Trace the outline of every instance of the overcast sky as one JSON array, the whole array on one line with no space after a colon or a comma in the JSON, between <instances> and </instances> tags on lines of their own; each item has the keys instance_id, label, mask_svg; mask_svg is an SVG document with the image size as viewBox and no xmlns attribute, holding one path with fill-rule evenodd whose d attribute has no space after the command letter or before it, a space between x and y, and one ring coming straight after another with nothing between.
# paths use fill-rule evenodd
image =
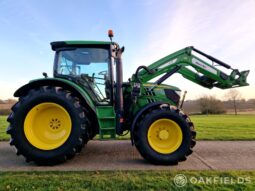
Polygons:
<instances>
[{"instance_id":1,"label":"overcast sky","mask_svg":"<svg viewBox=\"0 0 255 191\"><path fill-rule=\"evenodd\" d=\"M26 0L13 1L9 0L0 0L0 53L1 57L0 62L1 69L0 80L0 99L11 98L15 90L32 79L42 77L42 72L47 72L51 77L54 53L50 48L49 44L51 41L64 40L107 40L107 30L111 28L115 34L114 40L126 48L123 58L125 81L131 76L139 65L148 65L165 56L184 47L192 45L240 70L251 70L248 80L251 85L247 87L238 88L244 98L255 98L255 0L249 0L148 0L85 0L75 0L71 1L59 0L50 1ZM188 91L187 99L194 99L204 94L215 95L222 99L227 91L218 89L208 90L190 82L177 74L167 80L167 83Z\"/></svg>"}]
</instances>

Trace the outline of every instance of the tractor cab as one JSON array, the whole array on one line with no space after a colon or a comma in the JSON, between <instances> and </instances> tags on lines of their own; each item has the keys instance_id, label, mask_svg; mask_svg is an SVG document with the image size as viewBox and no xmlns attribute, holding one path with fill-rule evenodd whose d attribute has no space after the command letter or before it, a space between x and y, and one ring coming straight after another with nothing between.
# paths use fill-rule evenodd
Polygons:
<instances>
[{"instance_id":1,"label":"tractor cab","mask_svg":"<svg viewBox=\"0 0 255 191\"><path fill-rule=\"evenodd\" d=\"M90 96L94 101L98 105L106 105L112 103L113 94L112 90L113 82L113 77L112 72L113 66L111 56L111 46L110 42L106 42L76 41L68 41L64 42L51 42L52 49L56 51L55 59L54 64L54 77L59 78L64 78L73 81L79 85L90 94Z\"/></svg>"}]
</instances>

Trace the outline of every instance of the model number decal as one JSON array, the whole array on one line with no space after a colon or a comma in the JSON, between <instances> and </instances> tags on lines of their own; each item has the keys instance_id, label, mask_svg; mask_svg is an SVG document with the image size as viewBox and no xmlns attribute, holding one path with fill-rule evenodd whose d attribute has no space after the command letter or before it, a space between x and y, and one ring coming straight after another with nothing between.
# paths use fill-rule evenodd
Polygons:
<instances>
[{"instance_id":1,"label":"model number decal","mask_svg":"<svg viewBox=\"0 0 255 191\"><path fill-rule=\"evenodd\" d=\"M214 73L212 74L217 74L217 71L213 68L203 63L195 58L192 58L192 63L195 64L195 65L201 67L199 68L203 68L203 69L208 71L209 72Z\"/></svg>"},{"instance_id":2,"label":"model number decal","mask_svg":"<svg viewBox=\"0 0 255 191\"><path fill-rule=\"evenodd\" d=\"M160 69L164 68L170 65L175 63L177 61L177 57L176 59L174 59L158 67Z\"/></svg>"}]
</instances>

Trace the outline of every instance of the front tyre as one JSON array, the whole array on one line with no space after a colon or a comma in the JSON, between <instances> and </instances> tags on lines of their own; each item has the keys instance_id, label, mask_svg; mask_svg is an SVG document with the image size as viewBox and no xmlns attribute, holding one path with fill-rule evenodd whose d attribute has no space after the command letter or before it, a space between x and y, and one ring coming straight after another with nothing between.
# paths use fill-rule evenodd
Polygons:
<instances>
[{"instance_id":1,"label":"front tyre","mask_svg":"<svg viewBox=\"0 0 255 191\"><path fill-rule=\"evenodd\" d=\"M165 107L153 109L142 117L136 127L134 134L134 138L135 144L138 150L143 157L150 162L154 164L163 164L161 165L177 164L178 162L186 160L186 157L192 153L192 149L195 144L195 139L196 133L193 124L187 116L179 110L175 108Z\"/></svg>"},{"instance_id":2,"label":"front tyre","mask_svg":"<svg viewBox=\"0 0 255 191\"><path fill-rule=\"evenodd\" d=\"M30 90L27 95L20 97L19 101L12 107L12 112L8 118L10 125L7 130L7 131L11 136L10 144L15 146L17 150L17 155L21 154L25 157L27 162L33 161L41 165L52 165L64 162L66 159L74 157L75 153L80 151L85 142L87 142L87 119L83 110L79 99L66 90L59 88L47 86Z\"/></svg>"}]
</instances>

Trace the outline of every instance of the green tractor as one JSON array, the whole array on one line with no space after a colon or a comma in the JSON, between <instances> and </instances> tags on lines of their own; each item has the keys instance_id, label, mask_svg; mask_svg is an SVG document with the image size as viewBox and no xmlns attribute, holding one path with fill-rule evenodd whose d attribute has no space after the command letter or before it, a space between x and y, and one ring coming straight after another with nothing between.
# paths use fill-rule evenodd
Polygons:
<instances>
[{"instance_id":1,"label":"green tractor","mask_svg":"<svg viewBox=\"0 0 255 191\"><path fill-rule=\"evenodd\" d=\"M139 66L128 82L123 82L122 54L125 48L112 41L113 33L109 30L110 41L106 42L98 41L66 41L52 42L51 46L55 54L53 78L49 78L44 72L44 78L33 80L20 88L14 93L14 97L19 97L19 101L12 107L12 112L7 119L10 124L6 132L11 135L10 145L16 146L17 155L23 155L27 162L33 161L40 165L52 165L61 163L71 158L82 149L87 142L98 135L100 140L114 139L118 136L124 135L126 132L130 132L131 142L145 159L154 164L161 164L165 165L174 164L184 160L190 155L195 144L196 133L193 124L188 116L182 111L181 107L183 102L180 98L180 89L173 86L161 84L175 73L179 73L185 78L206 88L218 87L224 89L249 85L246 81L249 71L240 72L221 61L198 50L193 47L187 47L163 58L148 66ZM207 63L203 58L210 60L222 67L231 70L229 74L224 73L215 65ZM151 82L154 78L158 79Z\"/></svg>"}]
</instances>

